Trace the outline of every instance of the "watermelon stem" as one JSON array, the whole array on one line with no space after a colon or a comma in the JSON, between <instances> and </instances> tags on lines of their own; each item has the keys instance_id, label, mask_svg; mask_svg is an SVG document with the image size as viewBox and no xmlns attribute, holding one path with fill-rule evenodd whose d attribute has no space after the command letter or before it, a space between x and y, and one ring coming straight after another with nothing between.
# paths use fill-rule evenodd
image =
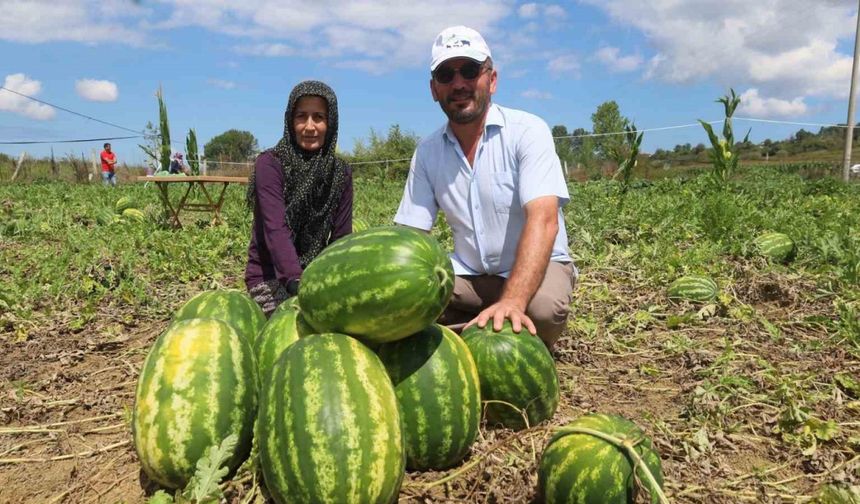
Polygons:
<instances>
[{"instance_id":1,"label":"watermelon stem","mask_svg":"<svg viewBox=\"0 0 860 504\"><path fill-rule=\"evenodd\" d=\"M590 435L601 439L608 442L625 451L634 462L633 474L635 475L638 468L642 471L649 483L650 487L646 489L651 493L655 494L661 504L669 504L669 501L648 467L644 462L635 448L645 438L639 438L632 440L626 438L622 439L596 430L580 427L567 427L558 430L559 433L569 434L574 433Z\"/></svg>"},{"instance_id":2,"label":"watermelon stem","mask_svg":"<svg viewBox=\"0 0 860 504\"><path fill-rule=\"evenodd\" d=\"M434 268L434 272L436 276L439 281L439 285L445 285L449 281L449 277L448 273L446 269L440 266L436 265Z\"/></svg>"}]
</instances>

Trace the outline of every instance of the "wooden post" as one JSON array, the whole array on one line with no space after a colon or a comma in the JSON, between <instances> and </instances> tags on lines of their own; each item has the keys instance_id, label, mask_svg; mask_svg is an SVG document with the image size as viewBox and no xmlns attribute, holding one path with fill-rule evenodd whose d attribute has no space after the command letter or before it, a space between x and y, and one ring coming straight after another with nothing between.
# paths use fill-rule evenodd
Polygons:
<instances>
[{"instance_id":1,"label":"wooden post","mask_svg":"<svg viewBox=\"0 0 860 504\"><path fill-rule=\"evenodd\" d=\"M10 180L10 181L14 181L17 177L25 159L27 155L25 151L22 151L17 162L15 171L14 172Z\"/></svg>"}]
</instances>

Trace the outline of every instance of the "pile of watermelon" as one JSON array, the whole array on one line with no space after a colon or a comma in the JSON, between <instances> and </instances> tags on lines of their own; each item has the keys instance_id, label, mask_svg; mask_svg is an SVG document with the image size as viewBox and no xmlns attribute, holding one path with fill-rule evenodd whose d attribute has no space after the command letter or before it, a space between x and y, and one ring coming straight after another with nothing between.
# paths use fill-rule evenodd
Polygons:
<instances>
[{"instance_id":1,"label":"pile of watermelon","mask_svg":"<svg viewBox=\"0 0 860 504\"><path fill-rule=\"evenodd\" d=\"M144 222L146 217L142 210L140 210L134 200L128 196L123 196L117 200L113 208L103 208L99 210L96 216L96 220L99 225L109 225L115 223L137 223Z\"/></svg>"},{"instance_id":2,"label":"pile of watermelon","mask_svg":"<svg viewBox=\"0 0 860 504\"><path fill-rule=\"evenodd\" d=\"M429 234L402 227L374 227L348 236L332 244L305 269L298 296L279 306L268 321L255 302L239 290L206 291L185 303L149 352L139 380L133 417L134 442L142 465L149 478L166 488L177 489L187 485L204 450L231 435L239 439L226 465L234 472L256 444L267 493L278 503L301 502L388 503L396 501L406 470L441 470L459 465L469 454L484 417L487 427L500 426L518 430L552 419L559 402L559 383L552 356L538 337L514 332L508 322L499 333L473 326L460 336L435 322L451 298L455 278L449 257ZM597 422L583 420L585 426L606 433L599 439L568 426L548 446L539 471L546 502L601 502L604 495L620 496L610 502L633 502L643 474L623 443L634 444L661 486L659 458L640 429L618 416ZM618 441L617 450L607 451L607 439Z\"/></svg>"}]
</instances>

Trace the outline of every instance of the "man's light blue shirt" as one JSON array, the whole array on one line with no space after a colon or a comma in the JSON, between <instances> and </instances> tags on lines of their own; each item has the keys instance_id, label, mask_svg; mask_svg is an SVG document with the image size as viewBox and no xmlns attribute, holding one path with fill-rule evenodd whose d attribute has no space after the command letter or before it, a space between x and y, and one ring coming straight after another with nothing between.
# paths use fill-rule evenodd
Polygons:
<instances>
[{"instance_id":1,"label":"man's light blue shirt","mask_svg":"<svg viewBox=\"0 0 860 504\"><path fill-rule=\"evenodd\" d=\"M431 229L440 208L443 212L453 233L454 251L451 256L455 275L476 275L489 274L507 277L513 267L517 248L525 223L524 204L543 196L555 196L559 198L558 229L551 255L551 261L571 262L568 252L568 240L561 207L569 201L569 194L549 127L543 120L532 114L491 104L486 117L485 127L471 168L453 132L447 124L420 142L413 156L404 194L394 219L396 223L426 230Z\"/></svg>"}]
</instances>

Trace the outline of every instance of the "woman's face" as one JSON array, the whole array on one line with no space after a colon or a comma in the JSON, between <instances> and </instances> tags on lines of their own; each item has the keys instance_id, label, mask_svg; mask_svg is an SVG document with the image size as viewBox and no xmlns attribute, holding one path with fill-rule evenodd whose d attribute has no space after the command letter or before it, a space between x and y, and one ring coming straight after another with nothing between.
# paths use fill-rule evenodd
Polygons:
<instances>
[{"instance_id":1,"label":"woman's face","mask_svg":"<svg viewBox=\"0 0 860 504\"><path fill-rule=\"evenodd\" d=\"M304 96L297 101L292 120L297 142L302 149L308 151L316 151L322 148L324 144L327 130L328 112L327 102L323 98L316 96Z\"/></svg>"}]
</instances>

